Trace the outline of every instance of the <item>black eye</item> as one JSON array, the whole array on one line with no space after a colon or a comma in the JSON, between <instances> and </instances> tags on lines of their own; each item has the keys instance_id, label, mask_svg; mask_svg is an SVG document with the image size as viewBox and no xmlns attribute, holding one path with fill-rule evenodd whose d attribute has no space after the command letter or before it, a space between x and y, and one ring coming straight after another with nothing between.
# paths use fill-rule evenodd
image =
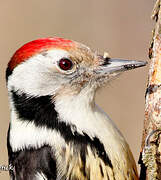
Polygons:
<instances>
[{"instance_id":1,"label":"black eye","mask_svg":"<svg viewBox=\"0 0 161 180\"><path fill-rule=\"evenodd\" d=\"M72 61L70 59L66 58L62 58L62 60L61 58L58 64L61 69L66 71L71 69L73 65Z\"/></svg>"}]
</instances>

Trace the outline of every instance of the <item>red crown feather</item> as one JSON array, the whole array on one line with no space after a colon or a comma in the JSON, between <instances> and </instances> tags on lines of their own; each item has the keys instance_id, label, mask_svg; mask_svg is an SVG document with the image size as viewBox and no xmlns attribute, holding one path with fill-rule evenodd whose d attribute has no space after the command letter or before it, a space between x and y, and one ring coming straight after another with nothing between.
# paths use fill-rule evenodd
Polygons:
<instances>
[{"instance_id":1,"label":"red crown feather","mask_svg":"<svg viewBox=\"0 0 161 180\"><path fill-rule=\"evenodd\" d=\"M15 53L12 57L8 65L8 67L11 71L19 64L23 62L29 58L37 54L47 50L57 48L66 49L66 50L72 47L72 49L75 45L75 43L73 41L57 37L53 37L55 38L43 38L32 41L24 45L15 52Z\"/></svg>"}]
</instances>

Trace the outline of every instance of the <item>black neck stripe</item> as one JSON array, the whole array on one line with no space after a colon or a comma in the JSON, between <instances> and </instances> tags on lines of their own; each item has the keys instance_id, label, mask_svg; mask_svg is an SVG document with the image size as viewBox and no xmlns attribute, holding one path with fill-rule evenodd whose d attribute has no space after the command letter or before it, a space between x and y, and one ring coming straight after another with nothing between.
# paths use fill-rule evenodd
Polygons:
<instances>
[{"instance_id":1,"label":"black neck stripe","mask_svg":"<svg viewBox=\"0 0 161 180\"><path fill-rule=\"evenodd\" d=\"M69 142L73 142L75 146L76 144L82 145L89 145L96 150L99 157L108 165L112 168L112 164L104 148L104 146L97 137L92 138L92 139L85 133L83 133L83 135L79 134L76 130L73 133L72 129L73 125L65 123L66 122L59 121L58 117L58 113L56 112L54 103L52 102L51 101L51 96L32 97L24 93L20 95L16 92L12 90L12 96L14 104L19 116L20 120L25 120L29 121L34 122L35 126L40 127L45 126L50 129L53 129L59 132L63 137L67 143Z\"/></svg>"}]
</instances>

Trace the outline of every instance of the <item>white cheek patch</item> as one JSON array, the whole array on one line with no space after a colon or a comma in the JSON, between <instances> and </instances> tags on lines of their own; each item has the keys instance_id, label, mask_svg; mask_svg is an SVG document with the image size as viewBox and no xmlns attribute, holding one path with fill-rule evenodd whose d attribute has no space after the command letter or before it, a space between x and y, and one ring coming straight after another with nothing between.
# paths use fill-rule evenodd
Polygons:
<instances>
[{"instance_id":1,"label":"white cheek patch","mask_svg":"<svg viewBox=\"0 0 161 180\"><path fill-rule=\"evenodd\" d=\"M64 50L60 50L56 49L55 50L51 50L46 53L48 54L43 55L43 53L32 57L26 61L19 65L14 69L13 73L9 78L8 83L8 87L9 91L14 87L15 90L20 90L26 93L37 96L53 95L55 91L60 88L61 83L59 83L64 81L66 80L62 78L60 82L59 72L57 67L57 63L61 58L69 56L68 52Z\"/></svg>"}]
</instances>

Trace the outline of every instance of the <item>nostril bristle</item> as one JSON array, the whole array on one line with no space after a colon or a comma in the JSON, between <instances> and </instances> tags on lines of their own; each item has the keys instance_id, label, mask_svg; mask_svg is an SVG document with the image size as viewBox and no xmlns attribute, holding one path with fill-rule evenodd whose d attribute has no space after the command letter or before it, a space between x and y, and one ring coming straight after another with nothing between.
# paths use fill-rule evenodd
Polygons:
<instances>
[{"instance_id":1,"label":"nostril bristle","mask_svg":"<svg viewBox=\"0 0 161 180\"><path fill-rule=\"evenodd\" d=\"M109 61L111 58L107 56L98 55L99 59L101 60L101 64L99 65L103 66L111 64L111 62Z\"/></svg>"},{"instance_id":2,"label":"nostril bristle","mask_svg":"<svg viewBox=\"0 0 161 180\"><path fill-rule=\"evenodd\" d=\"M101 65L107 65L111 64L109 60L111 59L108 57L104 58L103 59L103 64Z\"/></svg>"}]
</instances>

